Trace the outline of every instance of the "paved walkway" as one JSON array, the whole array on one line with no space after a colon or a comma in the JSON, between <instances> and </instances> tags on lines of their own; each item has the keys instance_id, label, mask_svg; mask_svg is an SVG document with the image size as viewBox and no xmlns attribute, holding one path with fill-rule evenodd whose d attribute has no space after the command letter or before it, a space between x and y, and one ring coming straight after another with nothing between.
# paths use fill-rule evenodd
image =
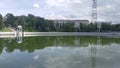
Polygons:
<instances>
[{"instance_id":1,"label":"paved walkway","mask_svg":"<svg viewBox=\"0 0 120 68\"><path fill-rule=\"evenodd\" d=\"M7 27L12 31L10 32L15 32L17 31L13 28L11 27Z\"/></svg>"},{"instance_id":2,"label":"paved walkway","mask_svg":"<svg viewBox=\"0 0 120 68\"><path fill-rule=\"evenodd\" d=\"M24 36L100 36L113 37L119 37L120 39L120 32L99 32L101 33L97 32L24 32ZM16 32L0 32L0 36L15 36L16 38Z\"/></svg>"}]
</instances>

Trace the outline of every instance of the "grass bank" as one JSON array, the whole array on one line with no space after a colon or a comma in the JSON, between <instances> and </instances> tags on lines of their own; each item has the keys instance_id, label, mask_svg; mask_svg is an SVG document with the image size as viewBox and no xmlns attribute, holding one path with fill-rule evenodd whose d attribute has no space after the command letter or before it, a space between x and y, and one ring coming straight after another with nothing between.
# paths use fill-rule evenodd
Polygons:
<instances>
[{"instance_id":1,"label":"grass bank","mask_svg":"<svg viewBox=\"0 0 120 68\"><path fill-rule=\"evenodd\" d=\"M0 32L11 32L11 30L10 29L5 27L5 29L4 27L1 31L0 29Z\"/></svg>"}]
</instances>

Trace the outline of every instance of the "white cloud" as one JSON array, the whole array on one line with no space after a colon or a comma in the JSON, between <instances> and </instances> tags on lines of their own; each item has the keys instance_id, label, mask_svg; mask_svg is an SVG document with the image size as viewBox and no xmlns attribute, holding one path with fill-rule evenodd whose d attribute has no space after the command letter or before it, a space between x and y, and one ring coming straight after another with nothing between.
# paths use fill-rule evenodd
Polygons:
<instances>
[{"instance_id":1,"label":"white cloud","mask_svg":"<svg viewBox=\"0 0 120 68\"><path fill-rule=\"evenodd\" d=\"M76 3L74 4L78 3L82 3L82 1L80 0L46 0L47 5L50 6L52 6L56 7L54 6L59 7L69 7L71 4Z\"/></svg>"},{"instance_id":2,"label":"white cloud","mask_svg":"<svg viewBox=\"0 0 120 68\"><path fill-rule=\"evenodd\" d=\"M47 15L47 19L68 19L66 17L60 14L55 14L54 10L53 12L52 10L50 15Z\"/></svg>"},{"instance_id":3,"label":"white cloud","mask_svg":"<svg viewBox=\"0 0 120 68\"><path fill-rule=\"evenodd\" d=\"M106 5L106 9L107 8L109 9L113 7L109 4L110 5Z\"/></svg>"},{"instance_id":4,"label":"white cloud","mask_svg":"<svg viewBox=\"0 0 120 68\"><path fill-rule=\"evenodd\" d=\"M80 0L73 0L74 3L82 3L82 1Z\"/></svg>"},{"instance_id":5,"label":"white cloud","mask_svg":"<svg viewBox=\"0 0 120 68\"><path fill-rule=\"evenodd\" d=\"M6 3L0 3L0 8L7 8L11 6L8 4L6 6ZM8 5L10 6L7 6Z\"/></svg>"},{"instance_id":6,"label":"white cloud","mask_svg":"<svg viewBox=\"0 0 120 68\"><path fill-rule=\"evenodd\" d=\"M54 14L54 16L51 14L46 17L49 18L53 18L57 19L55 18L66 19L74 19L72 18L77 19L83 19L87 17L88 17L91 12L89 11L91 11L90 8L92 8L88 6L92 5L89 3L92 1L88 0L84 1L85 0L46 0L46 4L49 6L50 10L54 11L55 16Z\"/></svg>"},{"instance_id":7,"label":"white cloud","mask_svg":"<svg viewBox=\"0 0 120 68\"><path fill-rule=\"evenodd\" d=\"M106 7L108 10L115 10L115 5L109 4L107 4Z\"/></svg>"},{"instance_id":8,"label":"white cloud","mask_svg":"<svg viewBox=\"0 0 120 68\"><path fill-rule=\"evenodd\" d=\"M39 4L34 4L33 7L38 8L39 8Z\"/></svg>"},{"instance_id":9,"label":"white cloud","mask_svg":"<svg viewBox=\"0 0 120 68\"><path fill-rule=\"evenodd\" d=\"M92 7L91 9L92 5L92 0L46 0L46 4L49 6L50 12L51 10L54 11L54 17L52 14L48 14L47 17L48 18L57 19L55 18L64 19L86 19L91 20L91 13ZM119 7L120 1L116 0L112 1L114 0L106 0L104 1L98 0L97 5L98 3L97 7L98 5L98 21L114 20L116 20L115 18L119 19L120 17L119 15L113 16L111 17L110 15L119 13L120 11L119 9L118 11Z\"/></svg>"},{"instance_id":10,"label":"white cloud","mask_svg":"<svg viewBox=\"0 0 120 68\"><path fill-rule=\"evenodd\" d=\"M68 0L46 0L47 5L52 7L53 6L60 7L61 6L66 7L67 3Z\"/></svg>"},{"instance_id":11,"label":"white cloud","mask_svg":"<svg viewBox=\"0 0 120 68\"><path fill-rule=\"evenodd\" d=\"M5 6L4 3L0 3L0 6Z\"/></svg>"},{"instance_id":12,"label":"white cloud","mask_svg":"<svg viewBox=\"0 0 120 68\"><path fill-rule=\"evenodd\" d=\"M19 14L25 15L30 13L38 16L41 16L45 18L60 19L86 19L90 20L91 16L91 14L92 0L22 0L18 1L4 0L0 0L0 11L2 15L5 15L7 13L13 13L15 15L21 15ZM120 4L120 0L107 0L101 1L103 0L97 0L98 6L98 19L101 20L105 20L114 19L112 20L120 19L120 15L119 14L120 10L119 6ZM28 1L29 1L29 3L25 3ZM6 4L7 2L7 6Z\"/></svg>"}]
</instances>

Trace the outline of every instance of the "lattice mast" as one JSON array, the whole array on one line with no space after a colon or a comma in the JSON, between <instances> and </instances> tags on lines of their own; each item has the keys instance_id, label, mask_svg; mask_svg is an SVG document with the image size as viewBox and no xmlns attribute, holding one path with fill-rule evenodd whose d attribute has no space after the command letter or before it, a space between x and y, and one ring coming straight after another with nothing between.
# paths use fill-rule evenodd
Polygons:
<instances>
[{"instance_id":1,"label":"lattice mast","mask_svg":"<svg viewBox=\"0 0 120 68\"><path fill-rule=\"evenodd\" d=\"M91 17L92 19L92 23L96 23L97 21L97 0L92 0L92 13Z\"/></svg>"}]
</instances>

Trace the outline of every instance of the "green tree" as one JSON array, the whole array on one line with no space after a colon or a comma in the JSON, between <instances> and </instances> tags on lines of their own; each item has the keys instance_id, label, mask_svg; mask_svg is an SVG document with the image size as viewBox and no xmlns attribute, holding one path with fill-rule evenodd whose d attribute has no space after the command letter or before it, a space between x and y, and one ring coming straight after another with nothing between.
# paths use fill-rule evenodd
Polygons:
<instances>
[{"instance_id":1,"label":"green tree","mask_svg":"<svg viewBox=\"0 0 120 68\"><path fill-rule=\"evenodd\" d=\"M112 31L112 27L111 24L103 23L102 23L101 27L101 31Z\"/></svg>"},{"instance_id":2,"label":"green tree","mask_svg":"<svg viewBox=\"0 0 120 68\"><path fill-rule=\"evenodd\" d=\"M35 17L35 29L39 31L45 32L47 28L46 29L47 26L45 22L45 19L40 17Z\"/></svg>"},{"instance_id":3,"label":"green tree","mask_svg":"<svg viewBox=\"0 0 120 68\"><path fill-rule=\"evenodd\" d=\"M61 23L56 22L55 25L55 29L57 32L61 31L61 27L60 29L61 25Z\"/></svg>"},{"instance_id":4,"label":"green tree","mask_svg":"<svg viewBox=\"0 0 120 68\"><path fill-rule=\"evenodd\" d=\"M26 16L18 16L20 17L15 17L17 18L15 24L14 23L15 27L19 25L21 25L24 31L25 29L26 31L25 25L26 27Z\"/></svg>"},{"instance_id":5,"label":"green tree","mask_svg":"<svg viewBox=\"0 0 120 68\"><path fill-rule=\"evenodd\" d=\"M8 26L13 26L15 22L15 18L13 14L9 13L7 15L6 13L5 20L5 25Z\"/></svg>"},{"instance_id":6,"label":"green tree","mask_svg":"<svg viewBox=\"0 0 120 68\"><path fill-rule=\"evenodd\" d=\"M46 20L47 28L48 31L55 31L55 23L51 20Z\"/></svg>"},{"instance_id":7,"label":"green tree","mask_svg":"<svg viewBox=\"0 0 120 68\"><path fill-rule=\"evenodd\" d=\"M31 14L28 14L26 22L27 22L27 25L26 26L28 30L33 31L35 30L35 16Z\"/></svg>"},{"instance_id":8,"label":"green tree","mask_svg":"<svg viewBox=\"0 0 120 68\"><path fill-rule=\"evenodd\" d=\"M80 29L78 29L82 32L85 32L86 30L86 24L80 23Z\"/></svg>"},{"instance_id":9,"label":"green tree","mask_svg":"<svg viewBox=\"0 0 120 68\"><path fill-rule=\"evenodd\" d=\"M65 32L74 32L75 31L74 27L74 23L72 22L66 22L68 23L64 23L63 30Z\"/></svg>"},{"instance_id":10,"label":"green tree","mask_svg":"<svg viewBox=\"0 0 120 68\"><path fill-rule=\"evenodd\" d=\"M86 32L93 32L97 31L97 24L93 23L95 24L91 23L87 25L86 28Z\"/></svg>"},{"instance_id":11,"label":"green tree","mask_svg":"<svg viewBox=\"0 0 120 68\"><path fill-rule=\"evenodd\" d=\"M2 30L4 26L3 18L1 14L0 15L0 30Z\"/></svg>"},{"instance_id":12,"label":"green tree","mask_svg":"<svg viewBox=\"0 0 120 68\"><path fill-rule=\"evenodd\" d=\"M115 24L114 27L114 31L120 31L120 24Z\"/></svg>"}]
</instances>

